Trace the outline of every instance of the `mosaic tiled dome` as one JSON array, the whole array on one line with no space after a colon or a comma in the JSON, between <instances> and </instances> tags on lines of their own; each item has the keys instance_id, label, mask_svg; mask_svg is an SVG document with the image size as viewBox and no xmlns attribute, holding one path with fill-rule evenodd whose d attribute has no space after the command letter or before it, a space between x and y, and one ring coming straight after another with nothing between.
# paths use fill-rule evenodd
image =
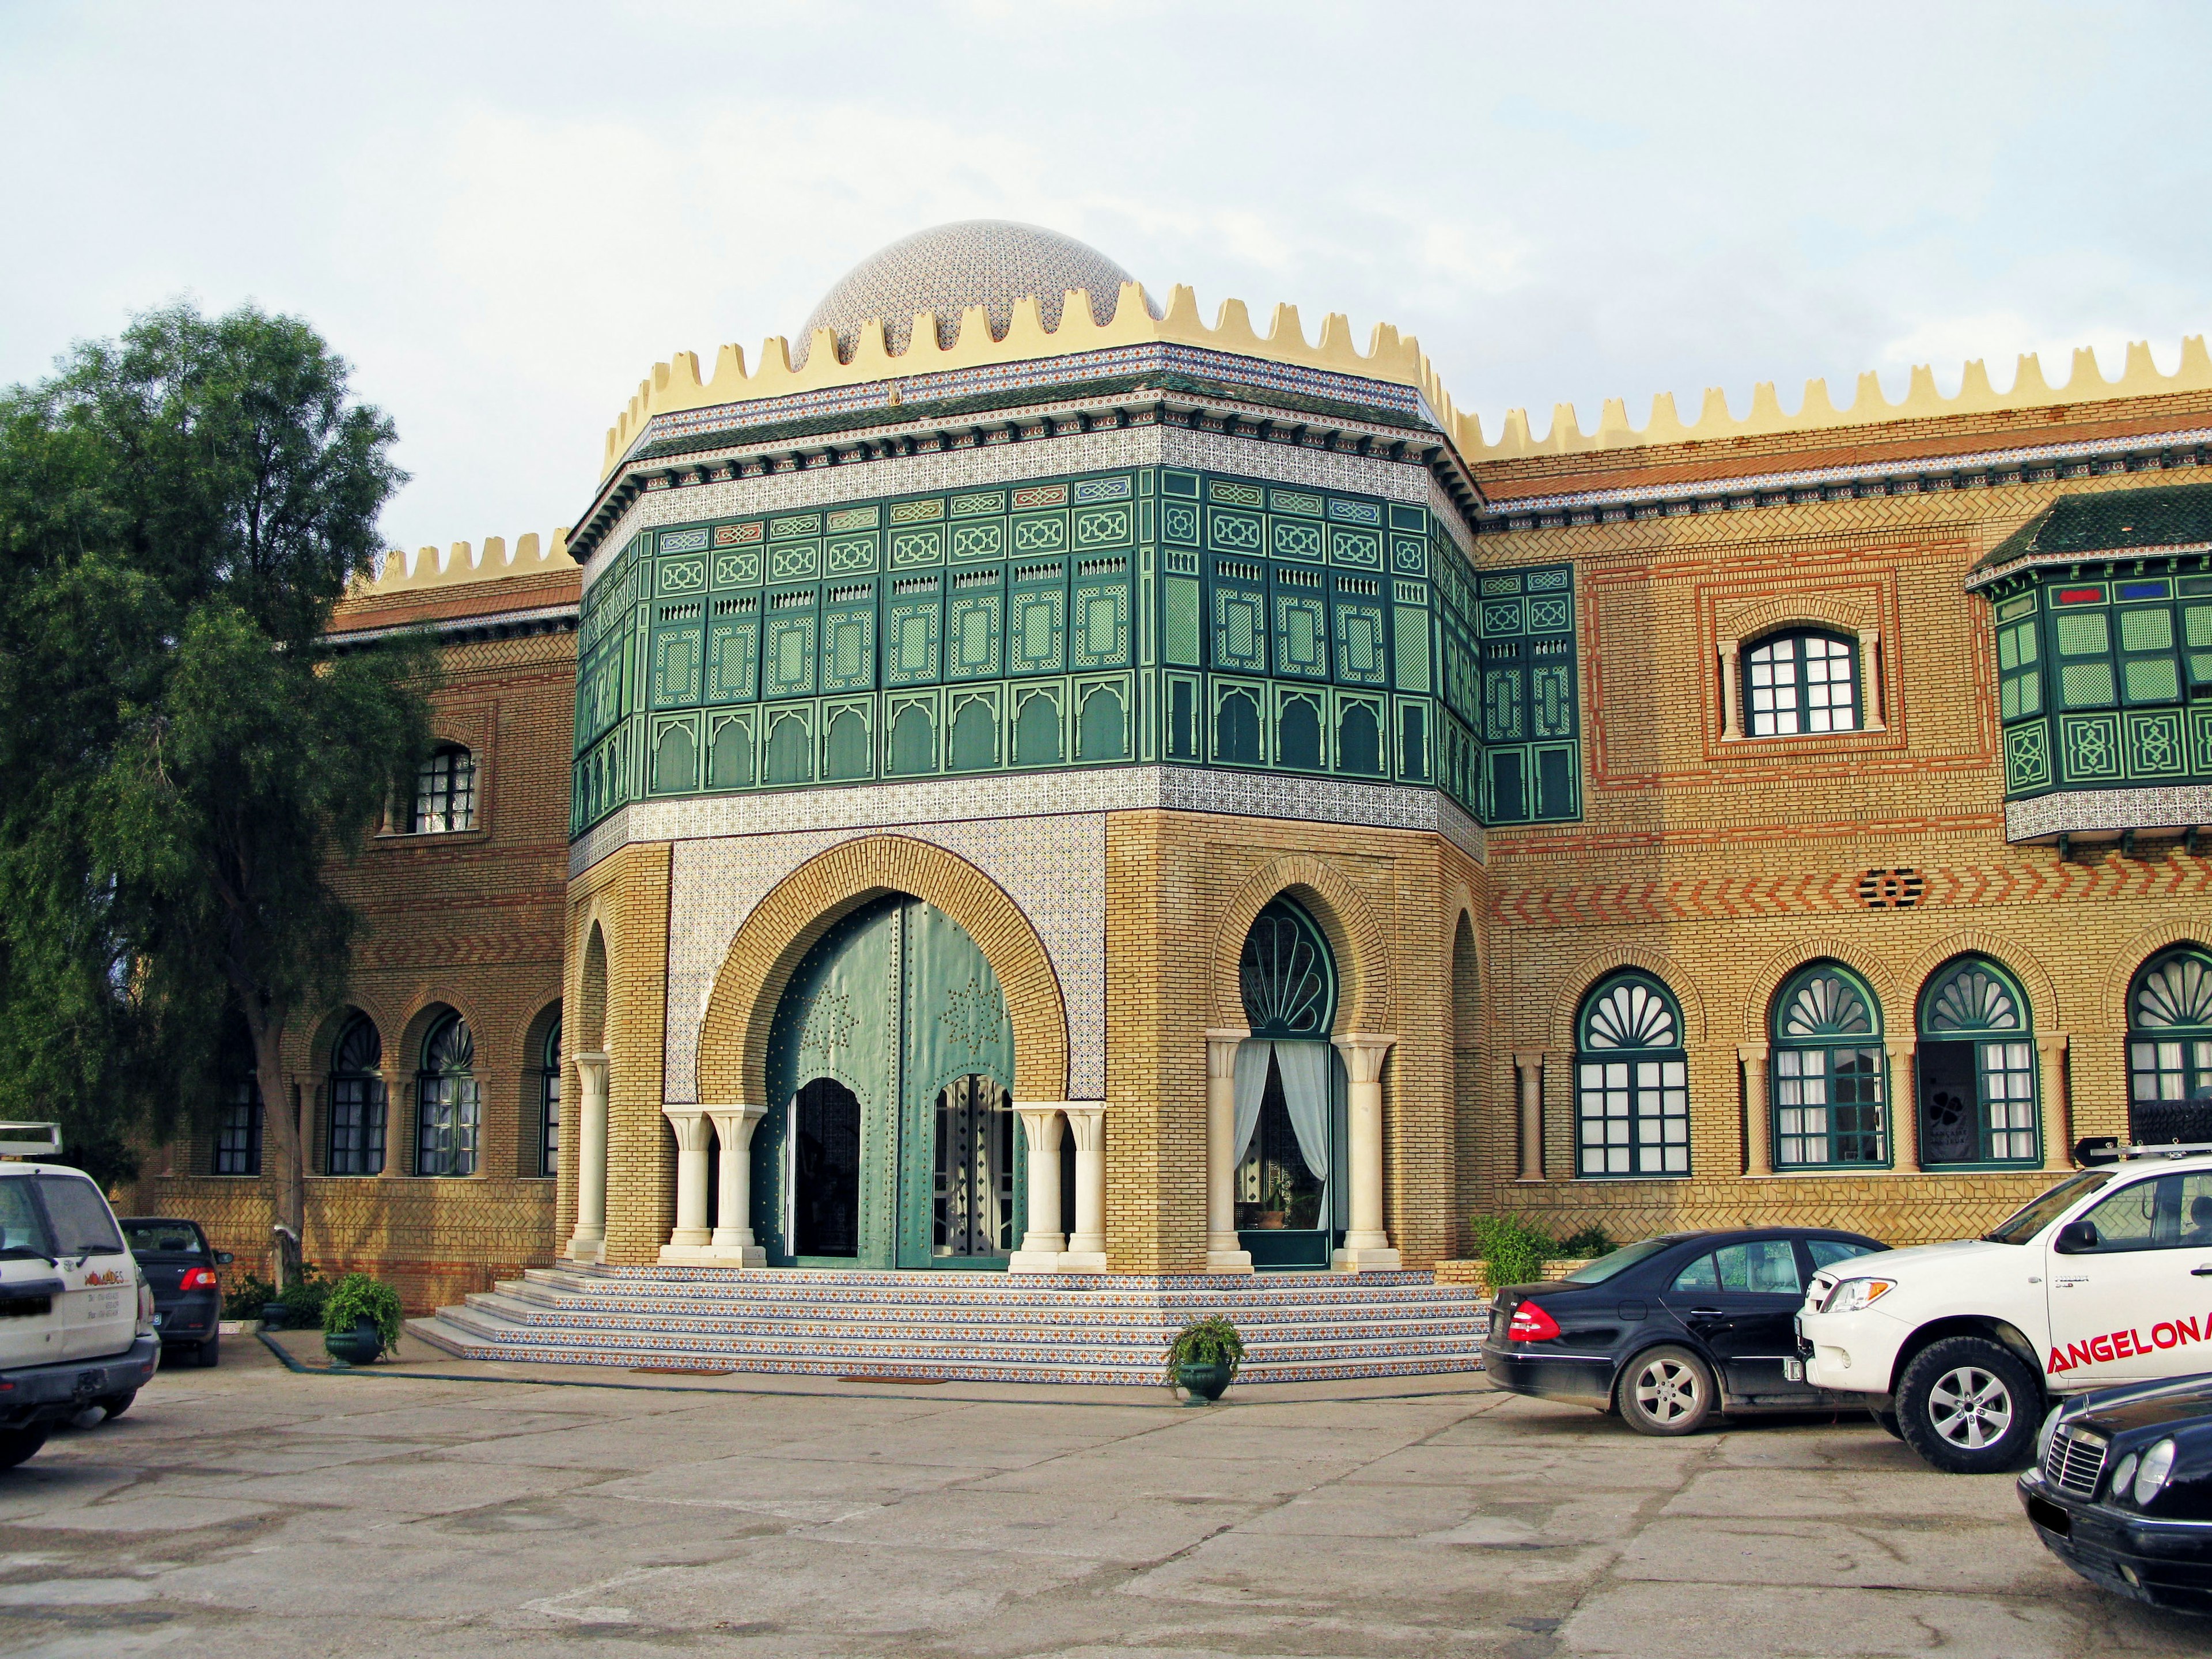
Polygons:
<instances>
[{"instance_id":1,"label":"mosaic tiled dome","mask_svg":"<svg viewBox=\"0 0 2212 1659\"><path fill-rule=\"evenodd\" d=\"M927 311L936 316L940 346L953 345L964 307L985 306L994 336L1004 337L1016 302L1034 295L1046 328L1058 327L1065 292L1079 288L1090 294L1094 318L1102 326L1113 317L1121 284L1133 279L1123 268L1080 241L1039 227L1005 221L971 219L922 230L889 245L854 266L829 291L810 315L796 343L795 362L804 365L816 329L834 328L841 358L849 361L863 325L880 318L890 352L902 354L909 345L914 315Z\"/></svg>"}]
</instances>

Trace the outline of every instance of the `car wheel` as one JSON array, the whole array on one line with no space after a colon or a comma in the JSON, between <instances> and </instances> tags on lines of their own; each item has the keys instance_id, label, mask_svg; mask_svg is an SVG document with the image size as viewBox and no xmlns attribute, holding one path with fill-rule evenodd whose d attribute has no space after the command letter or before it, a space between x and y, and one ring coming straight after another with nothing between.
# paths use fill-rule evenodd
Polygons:
<instances>
[{"instance_id":1,"label":"car wheel","mask_svg":"<svg viewBox=\"0 0 2212 1659\"><path fill-rule=\"evenodd\" d=\"M1901 1440L1904 1437L1898 1416L1894 1411L1870 1410L1869 1414L1875 1424L1891 1437Z\"/></svg>"},{"instance_id":2,"label":"car wheel","mask_svg":"<svg viewBox=\"0 0 2212 1659\"><path fill-rule=\"evenodd\" d=\"M2041 1413L2037 1382L2027 1366L2001 1344L1987 1338L1960 1336L1939 1340L1921 1352L1907 1366L1896 1398L1900 1437L1931 1466L1948 1474L1987 1474L2022 1468L2031 1458Z\"/></svg>"},{"instance_id":3,"label":"car wheel","mask_svg":"<svg viewBox=\"0 0 2212 1659\"><path fill-rule=\"evenodd\" d=\"M48 1437L49 1430L45 1425L33 1427L0 1431L0 1469L11 1468L27 1460L40 1450Z\"/></svg>"},{"instance_id":4,"label":"car wheel","mask_svg":"<svg viewBox=\"0 0 2212 1659\"><path fill-rule=\"evenodd\" d=\"M196 1360L198 1365L203 1368L213 1368L219 1364L219 1336L210 1338L198 1345Z\"/></svg>"},{"instance_id":5,"label":"car wheel","mask_svg":"<svg viewBox=\"0 0 2212 1659\"><path fill-rule=\"evenodd\" d=\"M137 1391L134 1389L97 1398L92 1402L102 1408L106 1414L106 1420L112 1420L125 1414L135 1401Z\"/></svg>"},{"instance_id":6,"label":"car wheel","mask_svg":"<svg viewBox=\"0 0 2212 1659\"><path fill-rule=\"evenodd\" d=\"M1717 1405L1717 1386L1711 1368L1697 1354L1684 1347L1665 1345L1638 1354L1623 1371L1615 1393L1620 1413L1637 1431L1657 1437L1678 1437L1696 1432L1713 1415Z\"/></svg>"}]
</instances>

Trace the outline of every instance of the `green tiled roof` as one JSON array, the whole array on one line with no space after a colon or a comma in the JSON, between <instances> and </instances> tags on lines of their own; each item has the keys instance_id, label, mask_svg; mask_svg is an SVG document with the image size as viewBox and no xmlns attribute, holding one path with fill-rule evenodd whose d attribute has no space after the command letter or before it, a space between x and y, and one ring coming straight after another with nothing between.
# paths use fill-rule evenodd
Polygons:
<instances>
[{"instance_id":1,"label":"green tiled roof","mask_svg":"<svg viewBox=\"0 0 2212 1659\"><path fill-rule=\"evenodd\" d=\"M2212 483L2151 488L2065 496L2037 515L1978 562L1977 570L2000 566L2032 555L2079 555L2086 557L2212 543Z\"/></svg>"}]
</instances>

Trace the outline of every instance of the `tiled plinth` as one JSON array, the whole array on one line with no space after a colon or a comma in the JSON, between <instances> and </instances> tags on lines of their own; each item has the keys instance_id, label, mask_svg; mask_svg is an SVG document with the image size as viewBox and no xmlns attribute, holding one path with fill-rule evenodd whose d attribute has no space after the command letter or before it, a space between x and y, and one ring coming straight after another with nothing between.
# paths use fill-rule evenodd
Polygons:
<instances>
[{"instance_id":1,"label":"tiled plinth","mask_svg":"<svg viewBox=\"0 0 2212 1659\"><path fill-rule=\"evenodd\" d=\"M1242 1379L1256 1383L1480 1370L1479 1344L1487 1328L1488 1304L1473 1287L1437 1285L1429 1273L1285 1273L1247 1276L946 1273L660 1266L613 1267L562 1261L409 1323L415 1334L461 1358L503 1361L920 1378L1158 1385L1168 1339L1187 1322L1219 1312L1236 1322L1249 1347Z\"/></svg>"}]
</instances>

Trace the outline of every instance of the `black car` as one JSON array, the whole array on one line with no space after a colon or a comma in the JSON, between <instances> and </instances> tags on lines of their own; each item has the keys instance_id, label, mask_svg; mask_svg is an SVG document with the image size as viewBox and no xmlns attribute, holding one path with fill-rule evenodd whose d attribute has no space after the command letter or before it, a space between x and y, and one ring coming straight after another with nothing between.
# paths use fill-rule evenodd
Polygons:
<instances>
[{"instance_id":1,"label":"black car","mask_svg":"<svg viewBox=\"0 0 2212 1659\"><path fill-rule=\"evenodd\" d=\"M2080 1395L2053 1408L2041 1431L2037 1464L2020 1475L2017 1491L2038 1534L2056 1556L2090 1581L2116 1593L2172 1610L2212 1615L2212 1375L2111 1389Z\"/></svg>"},{"instance_id":2,"label":"black car","mask_svg":"<svg viewBox=\"0 0 2212 1659\"><path fill-rule=\"evenodd\" d=\"M1871 1237L1832 1230L1778 1228L1669 1234L1637 1243L1589 1263L1560 1280L1504 1287L1495 1295L1483 1362L1496 1384L1510 1391L1616 1412L1641 1432L1665 1437L1693 1433L1717 1413L1866 1407L1866 1396L1827 1394L1806 1383L1793 1326L1813 1273L1834 1262L1887 1249Z\"/></svg>"},{"instance_id":3,"label":"black car","mask_svg":"<svg viewBox=\"0 0 2212 1659\"><path fill-rule=\"evenodd\" d=\"M143 1270L155 1298L157 1330L166 1355L190 1351L202 1367L218 1364L222 1291L217 1269L232 1262L232 1254L210 1250L199 1224L189 1219L166 1218L124 1218L119 1219L125 1240Z\"/></svg>"}]
</instances>

